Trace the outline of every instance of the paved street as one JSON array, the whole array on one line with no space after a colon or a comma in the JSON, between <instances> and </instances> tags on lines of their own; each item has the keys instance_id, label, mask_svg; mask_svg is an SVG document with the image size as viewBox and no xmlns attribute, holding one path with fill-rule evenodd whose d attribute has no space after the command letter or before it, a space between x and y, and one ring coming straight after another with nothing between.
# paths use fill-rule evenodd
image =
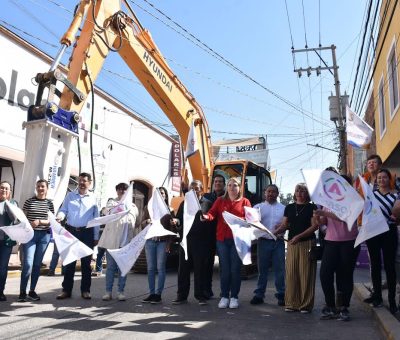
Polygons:
<instances>
[{"instance_id":1,"label":"paved street","mask_svg":"<svg viewBox=\"0 0 400 340\"><path fill-rule=\"evenodd\" d=\"M319 314L323 301L319 281L317 279L317 300L314 312L308 315L297 313L285 313L282 308L277 306L272 287L268 289L265 305L253 306L249 304L256 282L256 277L243 281L240 296L241 307L236 310L219 310L217 306L218 300L214 299L206 306L199 306L191 295L188 304L177 306L170 304L176 294L176 272L167 274L166 287L163 297L163 303L159 305L148 305L141 303L141 299L147 295L147 276L142 274L129 274L126 292L128 300L124 302L115 301L104 302L100 299L104 293L105 277L93 278L92 293L92 300L88 301L81 299L79 292L79 280L75 286L73 298L65 301L59 301L54 298L60 291L62 277L40 277L37 291L42 300L37 303L30 302L22 303L16 302L19 291L19 277L9 278L6 288L7 302L0 303L1 339L59 338L66 339L78 338L95 339L120 339L124 337L131 339L168 339L179 338L202 339L326 339L330 338L343 339L383 339L378 326L369 309L354 295L351 308L352 321L347 323L335 320L319 321ZM359 282L368 281L368 270L358 270L356 277ZM218 278L214 282L214 291L218 292Z\"/></svg>"}]
</instances>

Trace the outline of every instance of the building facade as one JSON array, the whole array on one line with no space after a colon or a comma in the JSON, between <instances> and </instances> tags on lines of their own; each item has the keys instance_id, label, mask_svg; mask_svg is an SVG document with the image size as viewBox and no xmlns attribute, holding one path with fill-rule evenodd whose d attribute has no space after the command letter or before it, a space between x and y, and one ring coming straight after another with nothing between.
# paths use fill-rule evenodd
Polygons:
<instances>
[{"instance_id":1,"label":"building facade","mask_svg":"<svg viewBox=\"0 0 400 340\"><path fill-rule=\"evenodd\" d=\"M77 142L71 153L72 161L72 179L81 171L92 173L92 158L96 182L95 192L99 207L106 205L108 197L115 197L115 185L120 182L134 182L137 197L141 200L138 205L145 205L151 188L163 185L169 188L171 155L173 139L135 114L134 112L100 89L95 87L94 110L94 126L90 132L90 125L92 110L90 95L80 114L79 131L81 165L79 169ZM22 127L23 122L27 120L27 108L34 103L37 88L32 80L38 72L48 71L52 59L4 27L0 26L0 47L2 51L2 63L0 63L0 113L2 123L0 129L0 179L10 181L14 187L13 196L18 200L22 193L21 182L25 153L25 131ZM93 140L93 152L90 152L90 133Z\"/></svg>"}]
</instances>

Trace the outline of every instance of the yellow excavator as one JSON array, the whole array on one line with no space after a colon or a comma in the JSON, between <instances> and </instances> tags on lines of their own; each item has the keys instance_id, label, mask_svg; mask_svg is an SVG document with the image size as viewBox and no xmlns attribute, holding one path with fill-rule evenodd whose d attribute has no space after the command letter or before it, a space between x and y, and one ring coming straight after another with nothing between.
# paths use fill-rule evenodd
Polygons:
<instances>
[{"instance_id":1,"label":"yellow excavator","mask_svg":"<svg viewBox=\"0 0 400 340\"><path fill-rule=\"evenodd\" d=\"M207 191L211 190L212 177L216 174L221 174L226 178L234 176L242 182L242 191L254 203L261 201L263 188L271 182L269 172L264 168L249 161L241 160L218 162L213 162L209 128L202 109L191 94L169 67L148 31L143 28L127 1L122 1L128 13L121 11L121 0L81 0L77 7L71 23L67 31L61 39L61 46L48 72L37 74L38 91L34 105L29 108L26 129L26 155L22 181L23 193L21 198L22 202L33 194L37 178L47 178L49 185L49 197L53 198L56 208L60 205L66 193L70 174L71 164L69 155L72 143L78 136L79 114L86 98L93 90L93 86L107 56L112 51L117 52L140 81L172 123L177 131L183 145L187 144L190 127L194 123L197 140L200 145L199 151L188 159L193 178L201 180ZM69 46L73 46L66 76L58 68L61 58ZM57 88L58 82L65 84L61 93ZM58 103L54 97L59 97Z\"/></svg>"}]
</instances>

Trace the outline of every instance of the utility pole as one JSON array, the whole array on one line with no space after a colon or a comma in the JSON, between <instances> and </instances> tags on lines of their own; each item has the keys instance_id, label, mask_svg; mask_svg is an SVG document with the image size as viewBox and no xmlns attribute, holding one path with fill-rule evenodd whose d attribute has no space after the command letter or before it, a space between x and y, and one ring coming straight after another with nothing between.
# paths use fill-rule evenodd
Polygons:
<instances>
[{"instance_id":1,"label":"utility pole","mask_svg":"<svg viewBox=\"0 0 400 340\"><path fill-rule=\"evenodd\" d=\"M329 97L331 114L330 118L335 124L339 139L340 145L338 168L342 174L347 174L347 169L346 146L347 144L345 130L345 107L347 96L341 96L340 91L340 84L338 72L338 68L336 58L336 45L332 45L328 47L324 47L297 49L292 49L292 53L315 52L318 56L325 66L323 67L320 66L316 67L300 68L294 70L300 78L302 76L303 72L307 74L308 78L312 73L312 71L316 71L316 75L319 76L323 70L327 70L334 76L335 96ZM328 66L319 53L321 50L331 50L332 54L332 66Z\"/></svg>"}]
</instances>

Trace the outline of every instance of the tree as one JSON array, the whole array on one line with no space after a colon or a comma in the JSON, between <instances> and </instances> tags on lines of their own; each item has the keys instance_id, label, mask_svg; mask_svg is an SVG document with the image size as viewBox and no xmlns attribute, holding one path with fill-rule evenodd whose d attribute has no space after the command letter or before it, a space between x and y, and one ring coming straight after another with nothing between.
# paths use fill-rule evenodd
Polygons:
<instances>
[{"instance_id":1,"label":"tree","mask_svg":"<svg viewBox=\"0 0 400 340\"><path fill-rule=\"evenodd\" d=\"M288 204L293 202L294 201L293 196L293 194L289 193L286 194L286 195L282 193L280 193L279 197L280 203L282 203L284 205L288 205Z\"/></svg>"}]
</instances>

